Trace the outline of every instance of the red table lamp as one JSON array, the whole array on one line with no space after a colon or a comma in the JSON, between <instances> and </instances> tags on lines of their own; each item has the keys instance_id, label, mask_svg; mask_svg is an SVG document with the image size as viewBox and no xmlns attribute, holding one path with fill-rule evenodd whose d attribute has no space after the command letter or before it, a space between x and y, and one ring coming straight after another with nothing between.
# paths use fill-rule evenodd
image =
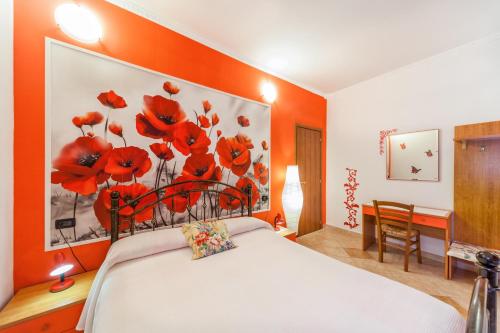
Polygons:
<instances>
[{"instance_id":1,"label":"red table lamp","mask_svg":"<svg viewBox=\"0 0 500 333\"><path fill-rule=\"evenodd\" d=\"M49 275L53 277L59 276L59 281L52 285L49 290L54 293L59 292L65 290L69 288L74 284L74 280L70 278L65 279L65 273L71 270L75 266L72 264L65 263L65 258L63 253L60 252L55 255L54 259L57 266L51 271Z\"/></svg>"}]
</instances>

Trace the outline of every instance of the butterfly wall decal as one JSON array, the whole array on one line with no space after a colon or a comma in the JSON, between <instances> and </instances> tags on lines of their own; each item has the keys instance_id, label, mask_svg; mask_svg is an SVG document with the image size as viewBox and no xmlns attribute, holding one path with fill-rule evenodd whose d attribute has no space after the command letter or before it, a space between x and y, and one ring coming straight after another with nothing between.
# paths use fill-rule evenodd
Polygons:
<instances>
[{"instance_id":1,"label":"butterfly wall decal","mask_svg":"<svg viewBox=\"0 0 500 333\"><path fill-rule=\"evenodd\" d=\"M427 156L428 157L432 157L433 155L432 151L430 149L425 152L425 153Z\"/></svg>"},{"instance_id":2,"label":"butterfly wall decal","mask_svg":"<svg viewBox=\"0 0 500 333\"><path fill-rule=\"evenodd\" d=\"M419 169L412 165L411 168L411 173L416 174L422 170L423 169Z\"/></svg>"},{"instance_id":3,"label":"butterfly wall decal","mask_svg":"<svg viewBox=\"0 0 500 333\"><path fill-rule=\"evenodd\" d=\"M406 144L405 143L401 143L400 146L402 150L405 150L406 148Z\"/></svg>"}]
</instances>

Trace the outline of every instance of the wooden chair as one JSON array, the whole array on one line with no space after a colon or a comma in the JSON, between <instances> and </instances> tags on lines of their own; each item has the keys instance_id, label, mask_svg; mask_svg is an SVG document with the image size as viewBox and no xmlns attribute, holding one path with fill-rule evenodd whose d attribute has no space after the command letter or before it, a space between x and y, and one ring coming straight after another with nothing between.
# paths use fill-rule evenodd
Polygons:
<instances>
[{"instance_id":1,"label":"wooden chair","mask_svg":"<svg viewBox=\"0 0 500 333\"><path fill-rule=\"evenodd\" d=\"M422 263L420 240L420 234L419 230L412 229L412 222L414 206L395 202L373 200L375 211L376 221L377 227L378 245L379 262L383 262L383 254L387 247L399 249L404 251L404 271L408 272L409 257L412 252L417 252L418 263ZM401 246L392 242L387 242L387 237L395 239L400 241L404 241L405 245Z\"/></svg>"}]
</instances>

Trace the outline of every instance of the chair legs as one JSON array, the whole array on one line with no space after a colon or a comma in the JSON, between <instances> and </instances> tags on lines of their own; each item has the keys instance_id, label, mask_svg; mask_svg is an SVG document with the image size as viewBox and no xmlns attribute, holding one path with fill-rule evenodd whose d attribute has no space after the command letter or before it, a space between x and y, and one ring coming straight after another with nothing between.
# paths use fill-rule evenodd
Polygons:
<instances>
[{"instance_id":1,"label":"chair legs","mask_svg":"<svg viewBox=\"0 0 500 333\"><path fill-rule=\"evenodd\" d=\"M422 260L421 247L420 237L420 233L418 233L417 236L417 244L416 242L417 250L417 255L418 263L421 264L422 264Z\"/></svg>"},{"instance_id":2,"label":"chair legs","mask_svg":"<svg viewBox=\"0 0 500 333\"><path fill-rule=\"evenodd\" d=\"M385 245L383 244L384 242L385 236L379 229L378 232L378 240L377 238L378 244L378 260L379 262L383 262L383 254Z\"/></svg>"},{"instance_id":3,"label":"chair legs","mask_svg":"<svg viewBox=\"0 0 500 333\"><path fill-rule=\"evenodd\" d=\"M404 261L404 271L407 272L408 272L409 261L410 251L410 240L408 237L405 242L405 246Z\"/></svg>"}]
</instances>

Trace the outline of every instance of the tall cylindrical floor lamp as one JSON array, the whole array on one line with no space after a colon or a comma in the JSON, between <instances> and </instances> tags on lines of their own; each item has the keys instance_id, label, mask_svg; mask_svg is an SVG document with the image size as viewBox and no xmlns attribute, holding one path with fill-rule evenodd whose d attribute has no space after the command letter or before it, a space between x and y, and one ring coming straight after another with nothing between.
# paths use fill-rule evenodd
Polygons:
<instances>
[{"instance_id":1,"label":"tall cylindrical floor lamp","mask_svg":"<svg viewBox=\"0 0 500 333\"><path fill-rule=\"evenodd\" d=\"M294 231L298 232L298 226L302 209L303 203L303 193L301 187L299 175L298 166L296 165L289 165L286 172L285 183L282 196L282 203L285 216L287 224L287 228Z\"/></svg>"}]
</instances>

